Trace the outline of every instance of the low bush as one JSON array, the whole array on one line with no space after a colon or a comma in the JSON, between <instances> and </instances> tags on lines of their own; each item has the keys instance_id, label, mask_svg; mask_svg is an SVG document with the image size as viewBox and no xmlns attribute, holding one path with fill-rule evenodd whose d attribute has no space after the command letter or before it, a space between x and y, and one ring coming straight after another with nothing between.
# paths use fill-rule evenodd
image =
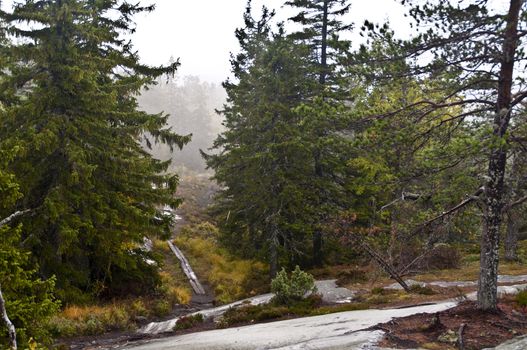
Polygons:
<instances>
[{"instance_id":1,"label":"low bush","mask_svg":"<svg viewBox=\"0 0 527 350\"><path fill-rule=\"evenodd\" d=\"M433 295L437 293L432 289L432 288L418 284L414 284L409 287L410 291L410 293L416 294L427 295Z\"/></svg>"},{"instance_id":2,"label":"low bush","mask_svg":"<svg viewBox=\"0 0 527 350\"><path fill-rule=\"evenodd\" d=\"M527 307L527 290L523 290L518 293L515 298L519 306L523 307Z\"/></svg>"},{"instance_id":3,"label":"low bush","mask_svg":"<svg viewBox=\"0 0 527 350\"><path fill-rule=\"evenodd\" d=\"M170 312L172 308L171 304L169 301L165 300L159 300L154 303L153 309L154 315L158 317L162 317L167 316Z\"/></svg>"},{"instance_id":4,"label":"low bush","mask_svg":"<svg viewBox=\"0 0 527 350\"><path fill-rule=\"evenodd\" d=\"M53 317L48 323L48 328L55 337L68 337L80 335L95 335L114 330L129 330L135 327L130 310L122 304L112 304L104 306L70 306L65 308L60 314Z\"/></svg>"},{"instance_id":5,"label":"low bush","mask_svg":"<svg viewBox=\"0 0 527 350\"><path fill-rule=\"evenodd\" d=\"M373 289L372 287L371 293L374 294L384 294L385 290L384 288L380 287L374 287Z\"/></svg>"},{"instance_id":6,"label":"low bush","mask_svg":"<svg viewBox=\"0 0 527 350\"><path fill-rule=\"evenodd\" d=\"M288 305L292 303L303 299L308 295L316 292L314 277L308 273L302 271L297 265L294 271L292 272L290 278L284 268L282 269L272 281L271 284L271 290L275 295L274 299L278 304Z\"/></svg>"},{"instance_id":7,"label":"low bush","mask_svg":"<svg viewBox=\"0 0 527 350\"><path fill-rule=\"evenodd\" d=\"M204 318L202 314L197 314L193 315L185 316L179 318L176 323L176 324L173 329L175 331L189 329L194 327L204 322Z\"/></svg>"}]
</instances>

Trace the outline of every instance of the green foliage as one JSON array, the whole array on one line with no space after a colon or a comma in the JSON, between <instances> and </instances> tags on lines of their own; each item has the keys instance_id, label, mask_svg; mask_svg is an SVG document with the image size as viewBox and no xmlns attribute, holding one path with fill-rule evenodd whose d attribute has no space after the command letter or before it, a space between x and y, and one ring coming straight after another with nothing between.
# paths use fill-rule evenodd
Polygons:
<instances>
[{"instance_id":1,"label":"green foliage","mask_svg":"<svg viewBox=\"0 0 527 350\"><path fill-rule=\"evenodd\" d=\"M527 307L527 291L523 290L525 291L520 291L515 297L517 304L523 307Z\"/></svg>"},{"instance_id":2,"label":"green foliage","mask_svg":"<svg viewBox=\"0 0 527 350\"><path fill-rule=\"evenodd\" d=\"M182 229L175 242L179 248L183 250L200 278L204 278L213 289L217 301L222 304L232 302L247 297L267 292L269 287L268 268L259 261L254 260L236 258L226 250L221 248L214 237L217 233L217 228L209 223L192 226L187 226Z\"/></svg>"},{"instance_id":3,"label":"green foliage","mask_svg":"<svg viewBox=\"0 0 527 350\"><path fill-rule=\"evenodd\" d=\"M18 344L25 344L32 338L43 344L48 344L50 340L50 335L44 325L51 316L58 311L59 305L53 295L55 279L51 278L44 280L39 276L31 258L31 254L24 249L20 239L21 224L15 227L5 225L0 227L0 286L4 298L7 314L17 330ZM14 156L14 152L6 153L0 151L0 221L16 211L15 203L21 196L13 175L5 170L4 163ZM6 326L0 321L0 347L7 346L8 342L8 335ZM0 119L2 115L0 110Z\"/></svg>"},{"instance_id":4,"label":"green foliage","mask_svg":"<svg viewBox=\"0 0 527 350\"><path fill-rule=\"evenodd\" d=\"M6 49L10 74L4 75L0 82L0 102L5 107L1 117L0 137L4 150L17 146L19 151L9 164L9 168L17 177L23 197L17 201L17 206L34 209L34 214L23 219L22 238L40 264L40 275L46 276L56 275L61 299L71 301L86 301L86 296L109 296L152 292L159 283L156 264L148 264L147 260L157 260L154 256L140 248L144 236L168 236L171 219L160 214L159 207L166 204L176 208L180 201L174 198L178 177L165 173L169 163L154 159L141 147L156 142L182 147L190 138L177 135L166 127L167 115L151 114L138 110L136 95L144 85L153 83L162 74L173 74L178 65L177 61L167 67L149 67L140 64L138 56L128 42L121 37L135 30L132 19L135 14L151 11L153 6L144 7L124 1L38 1L17 2L12 13L1 13L0 20L4 20L8 31L19 39ZM21 24L32 22L29 30Z\"/></svg>"},{"instance_id":5,"label":"green foliage","mask_svg":"<svg viewBox=\"0 0 527 350\"><path fill-rule=\"evenodd\" d=\"M345 180L336 182L335 178L345 178L350 141L339 132L346 123L345 107L319 95L318 68L314 71L310 47L285 34L281 27L274 33L271 28L272 13L265 10L260 20L253 19L249 6L244 16L246 27L236 31L242 51L232 59L231 66L237 82L224 82L229 101L221 112L225 119L226 130L215 140L214 147L218 154L206 156L208 166L215 171L214 177L221 186L214 210L221 228L221 243L243 257L256 257L270 262L271 274L276 274L279 265L312 263L315 254L306 254L323 229L322 224L326 218L347 203Z\"/></svg>"},{"instance_id":6,"label":"green foliage","mask_svg":"<svg viewBox=\"0 0 527 350\"><path fill-rule=\"evenodd\" d=\"M271 284L271 290L275 295L274 299L280 304L288 305L296 301L302 300L308 294L316 293L316 288L313 276L303 271L297 265L289 277L285 269L282 269L272 281Z\"/></svg>"},{"instance_id":7,"label":"green foliage","mask_svg":"<svg viewBox=\"0 0 527 350\"><path fill-rule=\"evenodd\" d=\"M274 320L286 317L293 316L299 317L317 314L323 311L317 311L322 299L316 295L312 295L307 298L302 300L297 300L288 305L278 305L274 303L257 305L245 305L238 307L231 308L224 313L217 323L217 328L224 328L244 324Z\"/></svg>"},{"instance_id":8,"label":"green foliage","mask_svg":"<svg viewBox=\"0 0 527 350\"><path fill-rule=\"evenodd\" d=\"M52 293L54 289L55 279L43 280L39 278L36 270L30 262L30 253L26 252L20 248L20 229L13 229L6 226L0 228L0 274L0 284L6 304L6 308L8 316L15 326L19 343L24 344L32 337L40 343L46 344L50 342L50 335L44 325L49 318L58 311L59 305ZM0 344L7 344L7 329L3 323L0 326Z\"/></svg>"},{"instance_id":9,"label":"green foliage","mask_svg":"<svg viewBox=\"0 0 527 350\"><path fill-rule=\"evenodd\" d=\"M202 314L197 314L193 315L185 316L179 318L176 323L174 327L174 331L183 330L187 329L192 328L204 322L204 318Z\"/></svg>"},{"instance_id":10,"label":"green foliage","mask_svg":"<svg viewBox=\"0 0 527 350\"><path fill-rule=\"evenodd\" d=\"M432 289L432 288L418 284L414 284L409 287L411 293L425 295L433 295L437 293Z\"/></svg>"}]
</instances>

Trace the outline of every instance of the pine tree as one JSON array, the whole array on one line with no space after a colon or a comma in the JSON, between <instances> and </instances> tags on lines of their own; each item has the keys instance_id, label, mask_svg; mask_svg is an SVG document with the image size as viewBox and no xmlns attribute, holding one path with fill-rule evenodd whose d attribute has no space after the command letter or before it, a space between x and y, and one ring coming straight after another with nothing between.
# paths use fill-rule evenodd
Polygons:
<instances>
[{"instance_id":1,"label":"pine tree","mask_svg":"<svg viewBox=\"0 0 527 350\"><path fill-rule=\"evenodd\" d=\"M489 1L472 1L460 3L406 0L415 23L420 28L425 28L414 39L406 41L395 41L403 50L402 54L389 55L379 60L364 57L371 66L385 65L389 61L406 61L412 69L404 74L420 78L430 78L438 82L430 92L430 96L406 106L404 110L413 110L417 118L435 113L448 117L438 121L437 129L451 122L461 122L467 118L477 121L477 126L485 140L480 150L481 154L487 155L488 166L484 183L484 225L481 236L480 273L478 291L478 308L485 310L495 310L497 306L497 279L499 258L500 230L503 211L505 207L504 187L510 143L511 121L517 118L519 109L527 94L523 86L524 77L515 65L524 60L525 33L520 28L520 24L525 15L525 0L508 0L509 7L505 12L492 8ZM386 26L376 28L367 21L364 26L375 30L375 36L394 36ZM400 72L392 72L383 76L385 83L398 76ZM453 107L457 107L459 112L452 114L445 112ZM444 91L441 96L433 95L433 91ZM392 110L391 115L400 112Z\"/></svg>"},{"instance_id":2,"label":"pine tree","mask_svg":"<svg viewBox=\"0 0 527 350\"><path fill-rule=\"evenodd\" d=\"M56 275L63 298L74 299L86 292L103 295L137 293L151 290L158 281L156 267L147 263L151 255L139 248L144 236L168 234L170 220L159 213L159 205L166 204L176 206L180 203L174 196L177 180L176 176L164 173L169 163L156 160L141 148L140 141L148 134L157 142L163 142L181 147L188 139L175 134L165 126L167 116L160 114L149 114L138 110L135 96L143 86L162 74L175 72L177 62L167 67L149 67L141 64L129 41L122 36L134 31L132 17L137 13L153 11L153 6L143 7L126 1L66 0L29 0L15 5L12 12L2 12L1 17L7 24L9 33L20 39L9 51L10 63L9 75L1 83L1 96L5 109L0 136L8 146L17 144L20 151L8 166L17 176L24 196L17 205L34 210L34 215L23 220L22 240L38 259L42 276ZM22 23L32 23L28 30Z\"/></svg>"}]
</instances>

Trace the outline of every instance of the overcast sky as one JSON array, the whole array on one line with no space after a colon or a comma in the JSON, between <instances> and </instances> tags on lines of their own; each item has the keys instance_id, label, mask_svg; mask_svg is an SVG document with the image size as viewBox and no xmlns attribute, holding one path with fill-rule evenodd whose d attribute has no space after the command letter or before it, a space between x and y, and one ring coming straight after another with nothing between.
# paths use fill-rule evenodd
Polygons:
<instances>
[{"instance_id":1,"label":"overcast sky","mask_svg":"<svg viewBox=\"0 0 527 350\"><path fill-rule=\"evenodd\" d=\"M156 10L152 13L136 17L137 31L133 37L133 41L144 63L153 64L162 64L168 62L170 57L180 58L182 65L180 69L180 75L198 75L204 80L215 82L220 82L229 76L229 52L237 51L237 43L234 34L234 29L242 25L242 16L247 0L140 0L145 4L156 3ZM408 28L402 7L396 0L352 0L351 13L346 17L346 21L353 21L360 26L366 18L374 22L383 22L388 18L393 27L404 35L408 34ZM253 9L260 9L263 4L277 10L279 19L285 19L293 13L290 8L280 8L285 0L253 0ZM4 0L3 8L10 7L14 0ZM358 41L360 37L356 33L353 37Z\"/></svg>"}]
</instances>

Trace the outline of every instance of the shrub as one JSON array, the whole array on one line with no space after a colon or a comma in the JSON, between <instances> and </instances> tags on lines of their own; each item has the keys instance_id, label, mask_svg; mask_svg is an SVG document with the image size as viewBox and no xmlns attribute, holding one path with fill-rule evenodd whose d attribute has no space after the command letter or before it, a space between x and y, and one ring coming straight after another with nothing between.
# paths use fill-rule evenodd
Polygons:
<instances>
[{"instance_id":1,"label":"shrub","mask_svg":"<svg viewBox=\"0 0 527 350\"><path fill-rule=\"evenodd\" d=\"M525 307L527 306L527 290L522 290L524 291L520 291L516 296L516 301L520 306Z\"/></svg>"},{"instance_id":2,"label":"shrub","mask_svg":"<svg viewBox=\"0 0 527 350\"><path fill-rule=\"evenodd\" d=\"M384 288L380 287L376 287L371 290L372 295L373 294L384 294L385 290Z\"/></svg>"},{"instance_id":3,"label":"shrub","mask_svg":"<svg viewBox=\"0 0 527 350\"><path fill-rule=\"evenodd\" d=\"M176 323L176 324L173 329L175 331L189 329L194 327L199 324L203 323L204 319L203 315L201 314L197 314L193 315L185 316L179 318Z\"/></svg>"},{"instance_id":4,"label":"shrub","mask_svg":"<svg viewBox=\"0 0 527 350\"><path fill-rule=\"evenodd\" d=\"M409 287L410 291L410 293L425 295L433 295L437 293L432 289L432 288L418 284L414 284Z\"/></svg>"},{"instance_id":5,"label":"shrub","mask_svg":"<svg viewBox=\"0 0 527 350\"><path fill-rule=\"evenodd\" d=\"M421 263L422 268L426 268L430 270L451 269L455 269L460 267L461 263L461 256L456 248L453 247L448 244L442 243L436 245L430 253L425 257Z\"/></svg>"},{"instance_id":6,"label":"shrub","mask_svg":"<svg viewBox=\"0 0 527 350\"><path fill-rule=\"evenodd\" d=\"M302 299L308 294L316 292L315 282L313 276L303 271L297 265L295 269L291 274L290 278L284 268L277 274L276 278L271 281L271 289L275 296L274 300L279 304L287 305Z\"/></svg>"},{"instance_id":7,"label":"shrub","mask_svg":"<svg viewBox=\"0 0 527 350\"><path fill-rule=\"evenodd\" d=\"M153 311L156 316L161 317L167 316L170 312L171 310L171 306L169 302L165 300L159 300L154 304L153 309Z\"/></svg>"},{"instance_id":8,"label":"shrub","mask_svg":"<svg viewBox=\"0 0 527 350\"><path fill-rule=\"evenodd\" d=\"M369 279L368 278L365 272L361 270L350 270L346 271L342 271L338 273L337 278L336 284L339 286L344 286L348 284L365 282Z\"/></svg>"}]
</instances>

